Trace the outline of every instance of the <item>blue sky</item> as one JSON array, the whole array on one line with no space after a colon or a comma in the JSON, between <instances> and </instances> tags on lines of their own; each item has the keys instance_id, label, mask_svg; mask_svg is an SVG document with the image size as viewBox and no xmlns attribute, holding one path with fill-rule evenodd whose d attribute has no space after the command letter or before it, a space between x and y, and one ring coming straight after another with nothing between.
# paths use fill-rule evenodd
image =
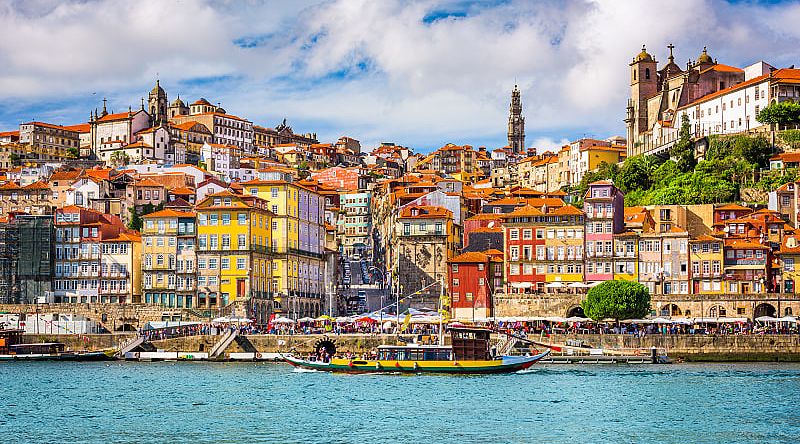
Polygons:
<instances>
[{"instance_id":1,"label":"blue sky","mask_svg":"<svg viewBox=\"0 0 800 444\"><path fill-rule=\"evenodd\" d=\"M776 66L799 65L800 7L797 2L730 2L707 0L673 2L668 8L662 1L551 1L402 1L258 2L189 0L162 2L48 1L13 1L0 2L0 99L0 130L15 129L20 122L36 120L67 124L84 122L105 96L114 112L138 107L158 76L172 101L178 93L187 102L203 97L259 125L273 126L286 117L296 132L316 132L321 141L334 141L344 134L361 140L367 148L386 140L427 152L449 142L492 147L504 146L509 95L515 81L522 90L528 145L546 149L585 135L602 138L624 134L623 118L628 92L628 63L644 43L659 61L667 60L666 44L675 43L678 64L697 57L704 45L722 63L743 66L763 59Z\"/></svg>"}]
</instances>

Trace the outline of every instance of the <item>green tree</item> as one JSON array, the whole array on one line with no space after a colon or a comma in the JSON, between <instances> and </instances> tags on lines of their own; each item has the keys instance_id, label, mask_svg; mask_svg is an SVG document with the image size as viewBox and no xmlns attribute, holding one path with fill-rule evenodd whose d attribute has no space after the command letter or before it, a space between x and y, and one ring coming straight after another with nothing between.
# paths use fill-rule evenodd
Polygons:
<instances>
[{"instance_id":1,"label":"green tree","mask_svg":"<svg viewBox=\"0 0 800 444\"><path fill-rule=\"evenodd\" d=\"M123 165L127 165L130 161L130 157L122 150L117 150L110 156L110 160L112 164L116 167L122 166Z\"/></svg>"},{"instance_id":2,"label":"green tree","mask_svg":"<svg viewBox=\"0 0 800 444\"><path fill-rule=\"evenodd\" d=\"M69 147L66 151L67 155L73 158L77 158L79 155L79 151L77 148L73 147Z\"/></svg>"},{"instance_id":3,"label":"green tree","mask_svg":"<svg viewBox=\"0 0 800 444\"><path fill-rule=\"evenodd\" d=\"M639 190L648 190L652 185L652 174L658 166L658 162L655 156L634 156L625 160L625 161L617 174L615 183L623 192L628 193Z\"/></svg>"},{"instance_id":4,"label":"green tree","mask_svg":"<svg viewBox=\"0 0 800 444\"><path fill-rule=\"evenodd\" d=\"M612 318L616 320L642 318L650 312L650 295L648 290L644 285L630 281L613 280L604 282L590 289L585 300L581 304L585 314L596 321L607 318Z\"/></svg>"},{"instance_id":5,"label":"green tree","mask_svg":"<svg viewBox=\"0 0 800 444\"><path fill-rule=\"evenodd\" d=\"M679 139L670 150L670 155L676 162L680 171L684 172L688 172L692 170L696 164L696 160L694 154L694 144L691 139L690 126L688 116L683 114L679 135Z\"/></svg>"},{"instance_id":6,"label":"green tree","mask_svg":"<svg viewBox=\"0 0 800 444\"><path fill-rule=\"evenodd\" d=\"M136 209L134 205L133 207L129 208L129 212L131 213L131 217L128 223L128 228L137 231L141 231L143 225L143 221L141 216Z\"/></svg>"},{"instance_id":7,"label":"green tree","mask_svg":"<svg viewBox=\"0 0 800 444\"><path fill-rule=\"evenodd\" d=\"M800 123L800 104L789 101L785 101L783 102L771 104L764 108L756 115L756 119L761 123L766 124L782 126Z\"/></svg>"}]
</instances>

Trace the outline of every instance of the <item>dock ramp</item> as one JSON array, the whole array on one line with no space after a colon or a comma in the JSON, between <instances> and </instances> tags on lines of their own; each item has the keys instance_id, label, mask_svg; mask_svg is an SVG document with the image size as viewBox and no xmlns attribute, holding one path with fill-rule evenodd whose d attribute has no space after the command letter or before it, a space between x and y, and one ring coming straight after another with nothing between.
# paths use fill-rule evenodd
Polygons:
<instances>
[{"instance_id":1,"label":"dock ramp","mask_svg":"<svg viewBox=\"0 0 800 444\"><path fill-rule=\"evenodd\" d=\"M238 329L232 329L234 330L229 330L225 333L224 333L220 339L214 346L209 354L209 359L215 359L222 355L225 349L235 340L238 335Z\"/></svg>"}]
</instances>

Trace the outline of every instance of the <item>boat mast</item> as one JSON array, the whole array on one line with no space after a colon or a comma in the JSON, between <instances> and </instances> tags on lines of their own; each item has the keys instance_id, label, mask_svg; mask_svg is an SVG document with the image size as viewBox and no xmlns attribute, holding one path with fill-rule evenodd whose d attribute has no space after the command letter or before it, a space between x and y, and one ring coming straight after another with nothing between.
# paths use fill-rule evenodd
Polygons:
<instances>
[{"instance_id":1,"label":"boat mast","mask_svg":"<svg viewBox=\"0 0 800 444\"><path fill-rule=\"evenodd\" d=\"M438 342L440 346L444 345L443 336L443 309L444 287L444 282L440 280L440 287L439 310L439 338Z\"/></svg>"}]
</instances>

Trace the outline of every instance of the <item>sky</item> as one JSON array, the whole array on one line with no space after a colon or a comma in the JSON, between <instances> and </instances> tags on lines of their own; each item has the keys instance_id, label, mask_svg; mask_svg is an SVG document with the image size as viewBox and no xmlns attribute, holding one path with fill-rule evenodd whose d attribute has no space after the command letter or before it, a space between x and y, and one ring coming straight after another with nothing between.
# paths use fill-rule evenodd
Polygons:
<instances>
[{"instance_id":1,"label":"sky","mask_svg":"<svg viewBox=\"0 0 800 444\"><path fill-rule=\"evenodd\" d=\"M273 127L285 118L296 133L316 132L320 142L332 142L345 135L358 139L366 149L388 141L426 153L449 143L497 148L505 145L510 91L519 84L526 120L526 144L544 151L581 137L605 138L626 133L623 122L629 91L629 63L645 43L658 62L667 61L667 44L675 44L676 61L682 66L699 55L705 45L718 62L741 67L763 60L779 68L800 63L800 3L705 0L658 1L586 0L564 1L440 1L354 0L315 2L301 0L265 2L237 0L37 1L0 0L0 131L16 129L20 123L35 120L59 124L83 123L106 96L110 112L138 108L158 77L171 102L178 94L187 104L201 97L259 125Z\"/></svg>"}]
</instances>

